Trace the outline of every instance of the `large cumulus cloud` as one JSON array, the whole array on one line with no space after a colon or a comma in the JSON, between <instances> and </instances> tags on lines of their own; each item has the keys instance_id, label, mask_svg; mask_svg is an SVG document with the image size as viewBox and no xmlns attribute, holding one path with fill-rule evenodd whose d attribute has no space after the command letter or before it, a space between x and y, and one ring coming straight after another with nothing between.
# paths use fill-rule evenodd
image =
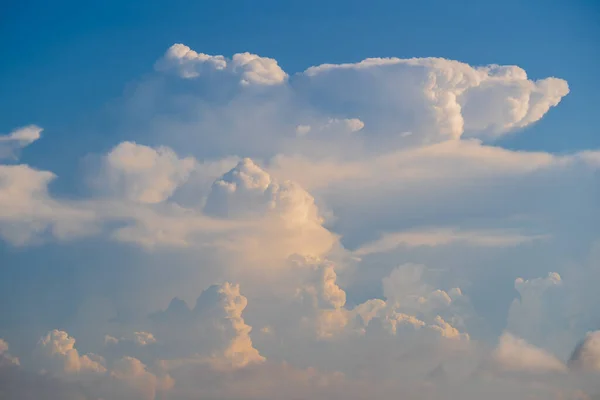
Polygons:
<instances>
[{"instance_id":1,"label":"large cumulus cloud","mask_svg":"<svg viewBox=\"0 0 600 400\"><path fill-rule=\"evenodd\" d=\"M123 119L114 130L121 136L105 154L95 154L99 168L87 171L85 189L74 196L52 190L52 182L61 178L34 165L16 164L20 150L41 138L41 127L29 126L0 137L0 158L10 160L0 167L0 235L9 246L57 246L56 259L69 263L68 256L97 245L109 275L82 264L76 278L77 293L64 295L80 304L75 314L61 321L70 329L45 326L37 342L29 343L5 321L0 329L18 342L19 355L0 340L0 395L24 399L43 391L66 399L189 399L193 398L264 399L296 396L319 399L395 398L400 391L408 399L486 398L592 399L598 367L597 312L589 298L597 299L598 255L592 243L597 240L599 152L592 148L566 155L501 148L495 140L536 123L569 93L568 83L556 77L532 80L520 66L475 66L439 58L372 58L357 63L317 65L296 74L285 72L274 59L253 54L208 55L176 43L155 64L154 71L135 85L121 100ZM146 262L136 265L134 256L110 269L121 254L144 254ZM12 292L16 303L29 294Z\"/></svg>"}]
</instances>

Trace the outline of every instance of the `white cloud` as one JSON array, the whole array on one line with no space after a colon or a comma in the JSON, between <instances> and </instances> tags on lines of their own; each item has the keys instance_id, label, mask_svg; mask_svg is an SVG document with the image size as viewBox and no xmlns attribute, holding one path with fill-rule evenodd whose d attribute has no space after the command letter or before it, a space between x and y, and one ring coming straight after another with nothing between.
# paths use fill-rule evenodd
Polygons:
<instances>
[{"instance_id":1,"label":"white cloud","mask_svg":"<svg viewBox=\"0 0 600 400\"><path fill-rule=\"evenodd\" d=\"M82 356L75 347L75 339L66 332L58 330L52 330L45 336L41 338L34 352L36 365L43 375L73 383L83 388L93 398L121 398L147 400L155 400L157 393L169 390L173 385L173 379L167 374L160 372L156 375L148 370L146 366L138 359L127 356L121 358L107 368L105 359L98 355L89 353Z\"/></svg>"},{"instance_id":2,"label":"white cloud","mask_svg":"<svg viewBox=\"0 0 600 400\"><path fill-rule=\"evenodd\" d=\"M234 54L231 60L227 60L223 55L214 56L196 52L182 44L173 44L155 66L156 70L166 72L172 71L181 77L188 79L197 78L205 74L209 74L214 71L223 71L238 77L240 85L279 85L287 79L287 75L278 65L276 60L247 52Z\"/></svg>"},{"instance_id":3,"label":"white cloud","mask_svg":"<svg viewBox=\"0 0 600 400\"><path fill-rule=\"evenodd\" d=\"M298 185L290 181L279 182L271 178L269 174L258 166L250 159L244 159L234 168L214 182L212 189L208 196L204 211L211 215L222 217L239 218L272 215L279 217L289 226L297 226L309 223L320 224L322 220L319 215L313 197Z\"/></svg>"},{"instance_id":4,"label":"white cloud","mask_svg":"<svg viewBox=\"0 0 600 400\"><path fill-rule=\"evenodd\" d=\"M156 331L160 333L161 342L168 350L172 357L162 363L165 368L170 369L186 364L206 363L218 369L241 368L251 364L264 362L265 358L254 348L250 337L251 327L245 323L242 314L248 303L247 298L241 294L239 285L224 283L225 284L211 286L200 295L193 310L189 309L185 303L180 304L174 299L167 310L156 314L153 318Z\"/></svg>"},{"instance_id":5,"label":"white cloud","mask_svg":"<svg viewBox=\"0 0 600 400\"><path fill-rule=\"evenodd\" d=\"M395 130L417 132L421 135L434 134L442 137L459 138L465 131L479 134L488 132L498 135L526 126L538 120L553 106L557 105L569 91L567 83L562 79L551 78L535 81L528 80L525 71L515 66L500 66L494 65L475 68L460 62L438 58L416 58L410 59L388 58L372 58L353 64L326 64L308 68L303 74L311 91L326 96L328 100L338 102L343 100L369 112L385 124L384 128L391 128L390 121L398 124Z\"/></svg>"},{"instance_id":6,"label":"white cloud","mask_svg":"<svg viewBox=\"0 0 600 400\"><path fill-rule=\"evenodd\" d=\"M213 56L193 51L189 47L182 44L173 44L167 51L163 58L156 63L155 68L159 71L169 71L173 70L183 78L195 78L201 75L205 70L222 70L226 68L227 62L223 56Z\"/></svg>"},{"instance_id":7,"label":"white cloud","mask_svg":"<svg viewBox=\"0 0 600 400\"><path fill-rule=\"evenodd\" d=\"M493 352L492 357L497 367L504 370L534 373L555 372L566 372L566 366L554 356L541 349L531 345L522 339L518 338L507 332L500 337L499 344Z\"/></svg>"},{"instance_id":8,"label":"white cloud","mask_svg":"<svg viewBox=\"0 0 600 400\"><path fill-rule=\"evenodd\" d=\"M318 256L330 250L336 241L336 237L322 226L322 218L312 196L301 187L291 181L279 182L249 159L243 159L237 166L215 181L207 198L204 211L208 215L224 219L253 220L257 222L252 233L243 232L227 243L223 242L224 248L230 251L242 251L244 263L253 260L263 260L272 257L281 262L291 255L296 253L314 256ZM261 247L269 244L269 251L265 252Z\"/></svg>"},{"instance_id":9,"label":"white cloud","mask_svg":"<svg viewBox=\"0 0 600 400\"><path fill-rule=\"evenodd\" d=\"M524 235L517 232L505 231L462 231L457 229L447 228L429 229L424 230L393 233L385 233L380 238L373 242L366 244L353 252L359 256L390 251L401 246L412 247L424 246L429 247L450 245L457 242L475 246L496 247L508 247L530 242L536 240L544 239L548 236L540 235Z\"/></svg>"},{"instance_id":10,"label":"white cloud","mask_svg":"<svg viewBox=\"0 0 600 400\"><path fill-rule=\"evenodd\" d=\"M383 290L383 294L389 302L412 312L430 314L439 312L451 306L454 301L462 297L462 291L458 288L453 288L447 292L443 290L433 288L428 284L424 282L424 273L426 268L422 265L406 264L398 267L393 270L388 277L385 277L382 282Z\"/></svg>"},{"instance_id":11,"label":"white cloud","mask_svg":"<svg viewBox=\"0 0 600 400\"><path fill-rule=\"evenodd\" d=\"M583 372L597 369L596 334L590 334L574 354L569 369L553 354L557 343L566 346L595 320L594 308L583 297L594 293L597 272L593 260L587 268L569 269L554 255L585 246L596 233L598 151L584 151L568 155L510 150L472 138L495 138L537 122L569 92L565 81L554 78L531 81L519 66L473 66L445 59L369 59L359 63L316 66L289 78L275 60L244 52L229 57L204 55L177 43L155 65L156 70L185 79L177 80L154 74L136 90L127 110L140 112L135 126L155 148L137 144L134 132L102 158L102 170L97 182L105 195L75 200L56 196L49 186L56 175L25 165L0 165L0 235L11 243L23 245L47 234L66 239L96 233L111 275L91 274L84 264L74 276L84 296L99 296L111 304L109 316L88 315L93 326L81 330L94 333L80 342L100 347L107 358L78 352L73 337L56 329L41 339L34 358L49 378L77 383L96 398L190 399L199 397L284 398L293 395L309 398L392 398L401 392L407 399L486 398L567 398L578 390L589 391ZM146 311L181 290L195 295L204 288L193 309L175 299L167 309L148 318ZM0 138L0 142L22 147L40 138L38 127ZM135 250L102 241L107 237L154 251L141 266ZM539 276L540 269L558 271L538 279L516 279L514 287L521 296L510 304L515 276ZM60 251L68 262L81 249L73 242ZM518 336L503 334L495 350L485 347L504 328ZM564 306L555 304L556 293L567 296ZM523 373L560 372L551 378ZM6 344L0 340L0 357L8 358ZM108 332L104 348L98 334ZM478 371L491 360L493 369ZM163 270L145 264L165 263Z\"/></svg>"},{"instance_id":12,"label":"white cloud","mask_svg":"<svg viewBox=\"0 0 600 400\"><path fill-rule=\"evenodd\" d=\"M58 201L52 198L48 192L48 184L56 178L52 172L36 170L26 165L0 165L0 235L6 240L16 245L24 245L48 231L58 238L68 238L85 234L94 228L95 215L93 211Z\"/></svg>"},{"instance_id":13,"label":"white cloud","mask_svg":"<svg viewBox=\"0 0 600 400\"><path fill-rule=\"evenodd\" d=\"M131 357L125 357L115 362L110 372L110 380L105 381L104 391L109 398L115 398L149 400L156 399L158 394L167 391L172 388L174 381L169 375L159 377L148 371L146 366L138 359Z\"/></svg>"},{"instance_id":14,"label":"white cloud","mask_svg":"<svg viewBox=\"0 0 600 400\"><path fill-rule=\"evenodd\" d=\"M291 316L302 323L320 340L338 340L345 337L359 338L365 335L402 336L406 331L413 332L422 328L438 337L468 339L469 336L460 332L443 318L441 314L456 319L454 313L458 310L452 310L451 303L462 296L460 289L454 288L448 292L437 290L422 282L422 274L423 266L413 265L406 265L394 270L389 277L383 279L383 294L386 300L370 299L351 308L346 306L346 292L338 285L335 264L325 260L305 258L296 260L298 271L296 279L302 281L297 292L305 307L299 316ZM356 346L361 347L361 339L357 339ZM279 330L275 325L275 332Z\"/></svg>"},{"instance_id":15,"label":"white cloud","mask_svg":"<svg viewBox=\"0 0 600 400\"><path fill-rule=\"evenodd\" d=\"M92 376L104 374L107 370L104 364L105 362L103 358L94 354L80 355L75 346L75 339L68 335L66 331L54 330L47 333L47 335L41 338L36 348L38 361L43 371L52 375L63 376L68 377L72 375Z\"/></svg>"},{"instance_id":16,"label":"white cloud","mask_svg":"<svg viewBox=\"0 0 600 400\"><path fill-rule=\"evenodd\" d=\"M557 272L549 273L547 277L528 280L521 278L515 279L515 289L519 292L520 298L513 301L509 309L508 322L507 326L510 331L524 338L531 339L529 338L542 337L544 328L543 325L545 318L545 305L548 294L554 289L561 287L563 283L561 277Z\"/></svg>"},{"instance_id":17,"label":"white cloud","mask_svg":"<svg viewBox=\"0 0 600 400\"><path fill-rule=\"evenodd\" d=\"M240 71L241 79L240 83L244 85L250 85L254 84L261 85L276 85L281 83L287 79L287 75L278 65L276 60L245 52L233 55L232 62L234 71Z\"/></svg>"},{"instance_id":18,"label":"white cloud","mask_svg":"<svg viewBox=\"0 0 600 400\"><path fill-rule=\"evenodd\" d=\"M0 135L0 159L7 158L13 158L17 156L16 152L41 138L41 133L43 129L34 125L31 125L16 129L7 135Z\"/></svg>"},{"instance_id":19,"label":"white cloud","mask_svg":"<svg viewBox=\"0 0 600 400\"><path fill-rule=\"evenodd\" d=\"M150 204L159 203L169 198L178 186L184 183L196 166L196 161L191 157L180 159L170 148L164 147L153 148L131 142L122 142L107 154L104 161L103 175L100 184L106 185L108 190L121 195L131 201Z\"/></svg>"},{"instance_id":20,"label":"white cloud","mask_svg":"<svg viewBox=\"0 0 600 400\"><path fill-rule=\"evenodd\" d=\"M312 129L313 128L309 125L298 125L296 128L296 133L299 135L305 135L309 133Z\"/></svg>"}]
</instances>

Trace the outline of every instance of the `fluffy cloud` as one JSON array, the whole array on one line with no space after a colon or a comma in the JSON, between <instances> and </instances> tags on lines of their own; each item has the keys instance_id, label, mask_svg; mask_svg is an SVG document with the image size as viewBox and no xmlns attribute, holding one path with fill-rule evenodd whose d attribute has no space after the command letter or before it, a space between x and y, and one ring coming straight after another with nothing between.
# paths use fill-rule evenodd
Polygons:
<instances>
[{"instance_id":1,"label":"fluffy cloud","mask_svg":"<svg viewBox=\"0 0 600 400\"><path fill-rule=\"evenodd\" d=\"M244 85L274 85L282 83L288 76L278 65L276 60L245 52L236 54L232 58L233 70L241 74L240 84Z\"/></svg>"},{"instance_id":2,"label":"fluffy cloud","mask_svg":"<svg viewBox=\"0 0 600 400\"><path fill-rule=\"evenodd\" d=\"M148 332L138 331L140 332L135 332L131 335L127 337L123 337L119 339L115 337L109 335L105 335L105 344L110 345L116 345L123 342L130 342L138 346L145 346L156 343L157 341L153 334Z\"/></svg>"},{"instance_id":3,"label":"fluffy cloud","mask_svg":"<svg viewBox=\"0 0 600 400\"><path fill-rule=\"evenodd\" d=\"M42 337L38 343L37 352L38 359L43 371L55 376L66 376L75 375L90 376L103 374L107 371L104 365L105 362L103 358L94 354L80 355L75 346L75 339L68 335L66 331L53 330L44 337Z\"/></svg>"},{"instance_id":4,"label":"fluffy cloud","mask_svg":"<svg viewBox=\"0 0 600 400\"><path fill-rule=\"evenodd\" d=\"M67 238L80 235L88 232L95 218L93 211L70 205L53 199L48 192L48 185L55 177L54 173L34 169L27 165L0 165L0 235L6 240L17 245L22 245L49 231L55 236L61 238Z\"/></svg>"},{"instance_id":5,"label":"fluffy cloud","mask_svg":"<svg viewBox=\"0 0 600 400\"><path fill-rule=\"evenodd\" d=\"M224 70L227 66L227 62L223 56L212 56L202 53L198 53L190 49L189 47L182 44L173 44L167 51L163 58L156 63L155 68L160 71L174 71L183 78L196 78L202 73L204 69L209 70Z\"/></svg>"},{"instance_id":6,"label":"fluffy cloud","mask_svg":"<svg viewBox=\"0 0 600 400\"><path fill-rule=\"evenodd\" d=\"M508 329L512 332L516 333L525 338L533 338L540 337L544 330L545 306L548 296L554 288L560 287L562 284L561 276L557 273L549 273L547 277L527 280L518 277L515 281L515 289L519 292L520 298L514 300L510 307L508 319Z\"/></svg>"},{"instance_id":7,"label":"fluffy cloud","mask_svg":"<svg viewBox=\"0 0 600 400\"><path fill-rule=\"evenodd\" d=\"M169 390L173 385L173 381L171 377L167 375L158 377L147 370L146 365L137 359L130 357L124 357L113 365L110 375L105 385L103 393L109 398L117 398L147 400L156 399L159 392L163 392Z\"/></svg>"},{"instance_id":8,"label":"fluffy cloud","mask_svg":"<svg viewBox=\"0 0 600 400\"><path fill-rule=\"evenodd\" d=\"M228 250L234 252L242 250L245 262L255 259L266 259L274 257L281 262L295 253L312 256L319 256L331 249L336 240L335 236L322 226L323 220L312 196L297 184L291 181L280 182L273 178L250 159L244 159L234 168L215 181L207 197L204 212L212 217L260 221L251 235L244 233L236 237L235 241L225 245ZM269 252L263 252L258 249L269 244Z\"/></svg>"},{"instance_id":9,"label":"fluffy cloud","mask_svg":"<svg viewBox=\"0 0 600 400\"><path fill-rule=\"evenodd\" d=\"M300 187L289 181L280 183L272 179L270 175L258 166L250 159L244 159L235 167L215 182L209 195L204 209L207 214L222 217L243 217L262 216L266 214L273 214L280 217L291 225L303 224L307 221L321 223L313 198Z\"/></svg>"},{"instance_id":10,"label":"fluffy cloud","mask_svg":"<svg viewBox=\"0 0 600 400\"><path fill-rule=\"evenodd\" d=\"M310 125L299 125L295 128L298 135L315 134L333 134L358 132L364 128L364 122L357 118L343 118L345 119L330 118L324 123L314 127Z\"/></svg>"},{"instance_id":11,"label":"fluffy cloud","mask_svg":"<svg viewBox=\"0 0 600 400\"><path fill-rule=\"evenodd\" d=\"M535 240L541 240L547 238L545 235L524 235L517 232L503 231L462 231L455 229L442 228L444 229L428 229L426 230L390 233L383 234L380 238L375 241L365 244L354 252L357 256L361 256L390 251L402 246L411 247L425 246L428 247L450 245L454 243L464 243L476 246L485 246L496 247L513 246Z\"/></svg>"},{"instance_id":12,"label":"fluffy cloud","mask_svg":"<svg viewBox=\"0 0 600 400\"><path fill-rule=\"evenodd\" d=\"M446 59L368 59L358 63L315 66L289 76L275 60L248 53L213 57L177 43L155 64L155 71L125 95L124 110L128 118L118 132L125 136L101 157L101 170L92 180L100 192L71 194L51 187L55 174L26 165L0 165L0 236L13 245L26 245L37 239L71 239L94 235L94 241L48 242L47 247L62 246L46 263L71 263L91 247L106 261L106 276L81 260L72 275L77 290L67 296L73 305L87 301L108 304L105 313L90 312L83 306L68 317L46 319L77 334L87 353L76 350L73 336L55 329L40 339L30 363L25 353L21 369L0 340L0 389L9 380L84 399L282 398L294 395L313 399L394 398L400 392L408 399L486 398L574 399L596 394L586 374L597 370L597 334L591 332L577 348L566 368L563 357L596 321L596 311L584 297L595 296L597 255L593 252L587 265L579 259L597 237L598 151L588 150L566 155L506 149L488 141L536 123L570 91L566 82L555 77L532 81L519 66L474 66ZM28 305L55 295L50 284L6 289L11 303ZM0 138L0 149L17 150L40 138L41 128L27 127ZM14 348L25 349L27 340L0 319L0 327L21 342ZM192 309L182 300L165 301L181 294L186 300L201 293ZM34 276L36 272L10 270L13 276ZM46 261L43 248L30 257ZM14 386L9 396L25 398ZM10 254L18 266L21 255Z\"/></svg>"},{"instance_id":13,"label":"fluffy cloud","mask_svg":"<svg viewBox=\"0 0 600 400\"><path fill-rule=\"evenodd\" d=\"M174 299L166 310L154 315L155 328L173 359L163 363L167 369L173 368L182 364L193 363L207 363L217 368L241 368L253 363L262 363L265 359L253 346L252 341L249 335L252 329L244 320L242 314L247 305L247 298L240 294L240 285L225 283L219 286L214 285L203 292L198 299L194 309L190 310L185 303L178 299Z\"/></svg>"},{"instance_id":14,"label":"fluffy cloud","mask_svg":"<svg viewBox=\"0 0 600 400\"><path fill-rule=\"evenodd\" d=\"M343 99L352 107L368 113L370 117L366 122L371 127L371 123L385 130L394 129L395 133L412 132L421 135L433 134L457 139L465 133L489 133L499 135L524 127L540 119L551 107L556 106L569 91L568 85L564 80L553 78L531 81L524 70L515 66L500 66L494 65L475 68L463 63L439 58L417 58L409 59L387 58L372 58L353 64L326 64L309 68L303 74L302 84L307 86L311 94L325 97L330 102L339 102Z\"/></svg>"},{"instance_id":15,"label":"fluffy cloud","mask_svg":"<svg viewBox=\"0 0 600 400\"><path fill-rule=\"evenodd\" d=\"M497 366L502 369L514 371L520 371L533 373L554 372L562 372L566 371L565 365L555 357L543 350L529 344L525 341L514 336L509 333L504 333L500 338L499 344L492 354L493 359Z\"/></svg>"},{"instance_id":16,"label":"fluffy cloud","mask_svg":"<svg viewBox=\"0 0 600 400\"><path fill-rule=\"evenodd\" d=\"M239 78L239 84L244 85L279 85L287 79L287 75L278 65L276 60L260 56L246 52L233 55L232 59L228 60L223 56L219 55L215 56L195 52L183 44L175 44L169 48L163 58L156 63L156 70L168 72L172 71L181 77L186 79L197 78L205 74L209 74L214 71L223 71Z\"/></svg>"},{"instance_id":17,"label":"fluffy cloud","mask_svg":"<svg viewBox=\"0 0 600 400\"><path fill-rule=\"evenodd\" d=\"M170 148L160 147L156 149L130 142L122 142L107 154L104 161L104 175L101 180L109 189L131 201L150 204L159 203L170 197L178 186L185 182L196 165L196 161L191 157L180 159Z\"/></svg>"},{"instance_id":18,"label":"fluffy cloud","mask_svg":"<svg viewBox=\"0 0 600 400\"><path fill-rule=\"evenodd\" d=\"M157 375L149 371L146 365L136 358L126 356L117 360L108 367L104 358L95 354L89 354L81 355L75 347L75 339L65 331L53 330L40 339L34 353L34 365L43 374L30 378L37 382L53 379L62 386L67 393L73 392L75 388L80 388L82 393L78 399L105 398L121 398L145 400L154 400L158 393L168 391L173 385L173 379L160 370Z\"/></svg>"},{"instance_id":19,"label":"fluffy cloud","mask_svg":"<svg viewBox=\"0 0 600 400\"><path fill-rule=\"evenodd\" d=\"M288 315L286 324L291 324L294 330L305 330L317 340L336 341L343 340L350 341L354 347L362 347L369 338L376 337L380 340L389 340L397 336L400 341L406 335L414 337L413 333L423 329L425 336L434 341L440 338L468 340L469 336L461 332L444 319L444 317L460 322L456 308L450 305L456 299L460 305L462 294L459 288L454 288L447 293L442 290L435 290L422 282L421 277L423 266L406 265L393 271L391 275L383 279L383 295L385 299L369 299L350 308L346 303L347 295L339 284L335 264L327 260L299 258L294 261L297 269L296 280L302 282L296 291L296 295L303 305L302 309L293 309L284 313ZM273 321L275 334L279 334L283 327ZM297 334L284 330L285 334L291 337Z\"/></svg>"}]
</instances>

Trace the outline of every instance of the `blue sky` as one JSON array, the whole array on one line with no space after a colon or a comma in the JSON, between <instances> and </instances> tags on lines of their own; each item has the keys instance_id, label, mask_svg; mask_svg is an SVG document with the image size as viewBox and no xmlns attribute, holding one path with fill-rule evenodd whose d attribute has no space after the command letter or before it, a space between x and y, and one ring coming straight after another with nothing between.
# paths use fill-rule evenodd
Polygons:
<instances>
[{"instance_id":1,"label":"blue sky","mask_svg":"<svg viewBox=\"0 0 600 400\"><path fill-rule=\"evenodd\" d=\"M289 398L291 394L313 399L392 399L400 391L408 399L598 399L597 380L600 369L600 229L600 136L597 128L600 49L600 5L593 1L312 1L150 1L54 2L26 0L5 5L0 16L0 268L0 397L5 386L10 400L38 388L51 399L130 400L248 399L249 392L267 399Z\"/></svg>"}]
</instances>

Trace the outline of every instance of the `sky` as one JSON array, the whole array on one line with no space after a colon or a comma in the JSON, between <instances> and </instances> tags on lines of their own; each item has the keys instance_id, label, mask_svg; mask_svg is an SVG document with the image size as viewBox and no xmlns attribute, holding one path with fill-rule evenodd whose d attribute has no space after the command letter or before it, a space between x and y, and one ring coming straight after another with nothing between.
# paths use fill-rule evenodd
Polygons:
<instances>
[{"instance_id":1,"label":"sky","mask_svg":"<svg viewBox=\"0 0 600 400\"><path fill-rule=\"evenodd\" d=\"M405 399L600 399L600 295L600 137L597 130L600 48L600 7L592 1L304 1L158 1L50 2L9 0L0 14L0 266L0 399L152 400L223 399L396 399L401 392Z\"/></svg>"}]
</instances>

